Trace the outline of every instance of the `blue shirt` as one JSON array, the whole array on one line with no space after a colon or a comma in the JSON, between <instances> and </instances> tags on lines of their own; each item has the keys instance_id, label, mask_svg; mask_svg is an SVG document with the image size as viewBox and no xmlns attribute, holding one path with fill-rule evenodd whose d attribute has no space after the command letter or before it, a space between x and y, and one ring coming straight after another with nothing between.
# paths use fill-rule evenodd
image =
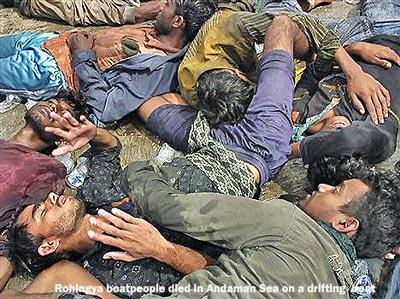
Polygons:
<instances>
[{"instance_id":1,"label":"blue shirt","mask_svg":"<svg viewBox=\"0 0 400 299\"><path fill-rule=\"evenodd\" d=\"M177 69L187 49L187 46L178 52L170 55L164 56L153 54L142 54L131 57L115 64L103 72L100 70L95 53L93 50L78 50L73 52L73 65L76 73L79 79L80 89L97 118L103 122L108 123L119 120L142 105L145 101L154 96L176 91L178 87L177 74Z\"/></svg>"}]
</instances>

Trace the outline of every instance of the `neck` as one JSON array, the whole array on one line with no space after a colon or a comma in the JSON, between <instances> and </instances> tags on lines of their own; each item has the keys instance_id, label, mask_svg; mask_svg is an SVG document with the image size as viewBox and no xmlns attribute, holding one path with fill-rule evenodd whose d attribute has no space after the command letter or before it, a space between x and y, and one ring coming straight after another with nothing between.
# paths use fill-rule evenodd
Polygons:
<instances>
[{"instance_id":1,"label":"neck","mask_svg":"<svg viewBox=\"0 0 400 299\"><path fill-rule=\"evenodd\" d=\"M182 31L172 31L169 34L165 35L159 35L158 38L161 43L167 47L181 49L185 44L185 39L184 35Z\"/></svg>"},{"instance_id":2,"label":"neck","mask_svg":"<svg viewBox=\"0 0 400 299\"><path fill-rule=\"evenodd\" d=\"M34 150L40 152L44 150L50 146L49 144L41 139L36 132L31 126L27 125L24 127L15 134L9 141L10 143L15 144L19 144L25 146Z\"/></svg>"},{"instance_id":3,"label":"neck","mask_svg":"<svg viewBox=\"0 0 400 299\"><path fill-rule=\"evenodd\" d=\"M60 245L59 249L63 251L71 251L82 254L93 247L96 242L88 237L88 231L90 230L101 233L100 229L90 224L89 219L91 216L97 218L97 214L93 216L89 214L85 214L78 229L71 235L67 238L64 239Z\"/></svg>"}]
</instances>

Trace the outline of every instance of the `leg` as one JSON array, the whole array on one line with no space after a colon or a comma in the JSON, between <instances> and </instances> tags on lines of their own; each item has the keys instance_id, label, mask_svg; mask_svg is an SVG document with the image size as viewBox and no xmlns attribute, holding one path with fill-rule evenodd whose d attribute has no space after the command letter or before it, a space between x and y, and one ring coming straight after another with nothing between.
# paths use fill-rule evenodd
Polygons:
<instances>
[{"instance_id":1,"label":"leg","mask_svg":"<svg viewBox=\"0 0 400 299\"><path fill-rule=\"evenodd\" d=\"M24 293L30 294L59 292L56 286L74 286L92 286L91 288L87 287L88 294L100 296L102 298L115 299L119 298L106 291L106 287L92 275L77 264L69 261L61 261L39 274L35 279L24 291Z\"/></svg>"},{"instance_id":2,"label":"leg","mask_svg":"<svg viewBox=\"0 0 400 299\"><path fill-rule=\"evenodd\" d=\"M254 4L256 12L285 12L298 13L303 11L297 0L254 0Z\"/></svg>"},{"instance_id":3,"label":"leg","mask_svg":"<svg viewBox=\"0 0 400 299\"><path fill-rule=\"evenodd\" d=\"M400 35L400 2L397 0L364 0L361 10L361 15L365 16L373 22L374 35L385 34Z\"/></svg>"},{"instance_id":4,"label":"leg","mask_svg":"<svg viewBox=\"0 0 400 299\"><path fill-rule=\"evenodd\" d=\"M2 73L0 77L0 93L5 94L14 94L33 99L45 99L57 95L62 88L67 86L63 73L59 69L55 60L51 55L41 49L41 45L47 40L58 36L58 34L52 33L25 33L17 35L2 37L0 41L2 46L0 53L0 66Z\"/></svg>"},{"instance_id":5,"label":"leg","mask_svg":"<svg viewBox=\"0 0 400 299\"><path fill-rule=\"evenodd\" d=\"M130 6L129 1L121 0L106 1L102 0L31 0L30 11L29 16L40 18L44 18L64 21L73 26L80 25L88 26L89 25L119 25L124 24L124 11L127 6Z\"/></svg>"},{"instance_id":6,"label":"leg","mask_svg":"<svg viewBox=\"0 0 400 299\"><path fill-rule=\"evenodd\" d=\"M321 19L325 26L334 31L339 37L344 46L356 41L360 41L381 34L387 34L400 35L400 3L396 0L364 0L361 10L361 16L335 21L325 19Z\"/></svg>"}]
</instances>

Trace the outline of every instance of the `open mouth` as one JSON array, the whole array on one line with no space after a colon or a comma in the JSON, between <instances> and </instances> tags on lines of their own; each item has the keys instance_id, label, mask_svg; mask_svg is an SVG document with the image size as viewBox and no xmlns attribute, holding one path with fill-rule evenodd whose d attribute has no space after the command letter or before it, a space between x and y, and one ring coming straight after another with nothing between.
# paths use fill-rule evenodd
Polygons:
<instances>
[{"instance_id":1,"label":"open mouth","mask_svg":"<svg viewBox=\"0 0 400 299\"><path fill-rule=\"evenodd\" d=\"M65 204L67 200L71 199L70 198L70 196L62 195L57 199L57 202L60 207L61 206Z\"/></svg>"}]
</instances>

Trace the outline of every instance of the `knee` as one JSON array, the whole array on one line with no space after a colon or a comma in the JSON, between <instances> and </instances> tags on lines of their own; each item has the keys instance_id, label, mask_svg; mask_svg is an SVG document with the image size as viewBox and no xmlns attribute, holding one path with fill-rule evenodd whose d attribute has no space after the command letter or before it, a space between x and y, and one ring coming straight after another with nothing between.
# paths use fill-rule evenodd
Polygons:
<instances>
[{"instance_id":1,"label":"knee","mask_svg":"<svg viewBox=\"0 0 400 299\"><path fill-rule=\"evenodd\" d=\"M279 28L281 30L286 30L293 31L297 29L298 28L296 24L288 15L282 14L281 15L275 16L272 21L270 26L272 27L275 26Z\"/></svg>"}]
</instances>

